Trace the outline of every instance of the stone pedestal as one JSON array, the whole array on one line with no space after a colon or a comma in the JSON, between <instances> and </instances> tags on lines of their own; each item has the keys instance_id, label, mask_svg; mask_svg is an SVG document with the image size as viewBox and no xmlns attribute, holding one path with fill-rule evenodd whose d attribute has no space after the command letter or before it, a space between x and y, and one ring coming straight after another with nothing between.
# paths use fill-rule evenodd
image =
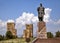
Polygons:
<instances>
[{"instance_id":1,"label":"stone pedestal","mask_svg":"<svg viewBox=\"0 0 60 43\"><path fill-rule=\"evenodd\" d=\"M47 34L46 29L46 25L44 21L39 21L37 25L38 27L37 38L43 39L47 39Z\"/></svg>"}]
</instances>

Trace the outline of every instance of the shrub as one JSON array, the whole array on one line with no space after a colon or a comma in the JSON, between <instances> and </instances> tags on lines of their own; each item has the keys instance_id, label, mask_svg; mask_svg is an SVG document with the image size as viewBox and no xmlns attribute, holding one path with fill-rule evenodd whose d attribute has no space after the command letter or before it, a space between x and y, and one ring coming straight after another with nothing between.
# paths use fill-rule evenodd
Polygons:
<instances>
[{"instance_id":1,"label":"shrub","mask_svg":"<svg viewBox=\"0 0 60 43\"><path fill-rule=\"evenodd\" d=\"M10 32L12 31L7 31L6 34L7 39L12 39L13 37L12 33Z\"/></svg>"},{"instance_id":2,"label":"shrub","mask_svg":"<svg viewBox=\"0 0 60 43\"><path fill-rule=\"evenodd\" d=\"M60 31L57 31L55 37L60 37Z\"/></svg>"},{"instance_id":3,"label":"shrub","mask_svg":"<svg viewBox=\"0 0 60 43\"><path fill-rule=\"evenodd\" d=\"M49 38L53 38L53 34L51 32L47 32L47 37Z\"/></svg>"},{"instance_id":4,"label":"shrub","mask_svg":"<svg viewBox=\"0 0 60 43\"><path fill-rule=\"evenodd\" d=\"M0 40L3 40L3 38L1 34L0 36Z\"/></svg>"}]
</instances>

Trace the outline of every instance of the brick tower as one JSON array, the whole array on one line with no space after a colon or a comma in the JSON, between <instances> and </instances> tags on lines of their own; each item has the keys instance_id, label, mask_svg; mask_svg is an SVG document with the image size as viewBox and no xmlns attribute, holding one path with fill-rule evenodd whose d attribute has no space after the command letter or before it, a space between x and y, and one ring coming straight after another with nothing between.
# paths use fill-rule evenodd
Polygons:
<instances>
[{"instance_id":1,"label":"brick tower","mask_svg":"<svg viewBox=\"0 0 60 43\"><path fill-rule=\"evenodd\" d=\"M12 35L16 36L17 32L16 34L17 30L15 28L15 23L13 22L8 22L7 25L7 31L11 31Z\"/></svg>"},{"instance_id":2,"label":"brick tower","mask_svg":"<svg viewBox=\"0 0 60 43\"><path fill-rule=\"evenodd\" d=\"M33 37L33 24L26 24L26 30L24 30L23 35L23 37L26 37L24 38L29 37Z\"/></svg>"}]
</instances>

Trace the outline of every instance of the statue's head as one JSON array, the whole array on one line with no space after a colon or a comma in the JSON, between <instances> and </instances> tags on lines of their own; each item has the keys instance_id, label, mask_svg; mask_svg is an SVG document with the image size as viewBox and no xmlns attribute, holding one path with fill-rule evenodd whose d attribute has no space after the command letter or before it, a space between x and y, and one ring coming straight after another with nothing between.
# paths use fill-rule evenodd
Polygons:
<instances>
[{"instance_id":1,"label":"statue's head","mask_svg":"<svg viewBox=\"0 0 60 43\"><path fill-rule=\"evenodd\" d=\"M40 3L41 8L42 7L42 3Z\"/></svg>"}]
</instances>

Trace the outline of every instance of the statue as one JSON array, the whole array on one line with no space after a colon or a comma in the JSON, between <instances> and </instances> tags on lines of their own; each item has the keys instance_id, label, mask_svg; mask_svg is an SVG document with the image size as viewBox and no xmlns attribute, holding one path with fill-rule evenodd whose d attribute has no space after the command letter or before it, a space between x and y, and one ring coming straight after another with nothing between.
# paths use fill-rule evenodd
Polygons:
<instances>
[{"instance_id":1,"label":"statue","mask_svg":"<svg viewBox=\"0 0 60 43\"><path fill-rule=\"evenodd\" d=\"M43 21L44 13L45 15L44 10L46 8L43 7L41 3L40 2L40 7L37 8L38 13L38 17L39 21Z\"/></svg>"}]
</instances>

